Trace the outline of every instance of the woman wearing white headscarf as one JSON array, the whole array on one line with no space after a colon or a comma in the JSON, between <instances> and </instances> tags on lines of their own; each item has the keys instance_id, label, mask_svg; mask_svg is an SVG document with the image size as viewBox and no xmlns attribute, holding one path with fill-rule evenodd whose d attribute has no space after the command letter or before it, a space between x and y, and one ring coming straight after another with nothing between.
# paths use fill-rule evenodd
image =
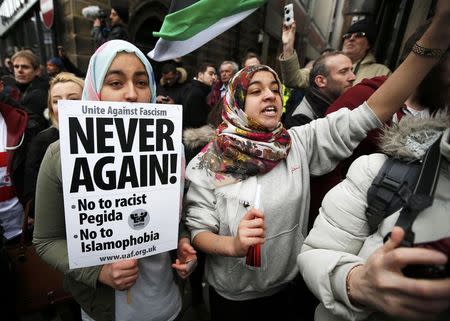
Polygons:
<instances>
[{"instance_id":1,"label":"woman wearing white headscarf","mask_svg":"<svg viewBox=\"0 0 450 321\"><path fill-rule=\"evenodd\" d=\"M37 251L43 259L64 273L65 285L82 308L82 320L146 320L174 320L181 311L181 297L172 272L170 256L167 252L137 260L133 259L97 266L69 270L65 229L59 140L48 148L39 173L36 198L36 222L34 237ZM102 45L91 58L82 96L83 100L139 102L155 102L155 85L152 67L140 50L130 43L120 40L113 40ZM195 252L184 240L179 242L182 249L194 256ZM183 275L186 266L181 264L173 265ZM127 304L127 289L132 288L132 300Z\"/></svg>"}]
</instances>

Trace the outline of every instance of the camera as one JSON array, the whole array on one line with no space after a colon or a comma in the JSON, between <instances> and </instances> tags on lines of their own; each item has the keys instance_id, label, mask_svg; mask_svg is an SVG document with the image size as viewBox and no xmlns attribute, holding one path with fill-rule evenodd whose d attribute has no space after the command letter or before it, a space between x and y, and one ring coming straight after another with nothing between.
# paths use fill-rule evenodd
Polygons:
<instances>
[{"instance_id":1,"label":"camera","mask_svg":"<svg viewBox=\"0 0 450 321\"><path fill-rule=\"evenodd\" d=\"M445 265L410 265L405 267L402 271L404 276L412 278L421 279L441 279L450 277L450 263Z\"/></svg>"},{"instance_id":2,"label":"camera","mask_svg":"<svg viewBox=\"0 0 450 321\"><path fill-rule=\"evenodd\" d=\"M435 279L450 278L450 262L445 263L447 264L437 265L421 264L413 265L409 265L405 267L402 271L405 276L413 278L422 279ZM413 247L417 247L435 250L443 253L448 256L450 252L450 239L445 239L426 243L416 244Z\"/></svg>"},{"instance_id":3,"label":"camera","mask_svg":"<svg viewBox=\"0 0 450 321\"><path fill-rule=\"evenodd\" d=\"M86 18L94 20L98 18L99 19L104 22L107 18L109 14L109 11L105 9L102 9L98 6L89 6L82 9L82 15Z\"/></svg>"}]
</instances>

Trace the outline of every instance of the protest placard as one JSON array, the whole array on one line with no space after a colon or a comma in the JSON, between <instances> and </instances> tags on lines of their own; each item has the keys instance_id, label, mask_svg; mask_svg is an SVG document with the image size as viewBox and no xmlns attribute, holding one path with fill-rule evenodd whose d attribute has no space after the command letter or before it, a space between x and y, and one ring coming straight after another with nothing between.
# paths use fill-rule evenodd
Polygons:
<instances>
[{"instance_id":1,"label":"protest placard","mask_svg":"<svg viewBox=\"0 0 450 321\"><path fill-rule=\"evenodd\" d=\"M164 252L177 247L178 227L181 196L181 165L182 147L181 143L182 109L180 105L162 105L139 103L88 101L59 101L58 106L62 171L66 232L70 269L109 263L126 259L139 258Z\"/></svg>"}]
</instances>

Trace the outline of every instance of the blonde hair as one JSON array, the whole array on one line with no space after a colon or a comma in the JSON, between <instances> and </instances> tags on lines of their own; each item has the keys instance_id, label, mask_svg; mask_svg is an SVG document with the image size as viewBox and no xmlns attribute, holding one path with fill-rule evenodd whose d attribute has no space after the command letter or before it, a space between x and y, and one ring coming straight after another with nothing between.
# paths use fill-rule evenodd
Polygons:
<instances>
[{"instance_id":1,"label":"blonde hair","mask_svg":"<svg viewBox=\"0 0 450 321\"><path fill-rule=\"evenodd\" d=\"M55 115L52 106L52 97L51 93L54 86L59 83L63 83L72 82L78 85L83 89L84 85L84 80L76 76L72 73L66 72L62 72L58 74L50 81L50 85L48 93L48 105L49 117L51 121L52 125L57 127L58 121L58 120Z\"/></svg>"}]
</instances>

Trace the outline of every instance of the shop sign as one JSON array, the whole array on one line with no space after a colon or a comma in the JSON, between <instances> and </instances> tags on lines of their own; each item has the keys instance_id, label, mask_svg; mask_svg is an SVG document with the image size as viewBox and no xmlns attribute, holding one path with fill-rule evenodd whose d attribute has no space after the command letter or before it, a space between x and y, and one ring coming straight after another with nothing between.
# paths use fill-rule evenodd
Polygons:
<instances>
[{"instance_id":1,"label":"shop sign","mask_svg":"<svg viewBox=\"0 0 450 321\"><path fill-rule=\"evenodd\" d=\"M24 14L28 12L37 1L38 0L6 0L2 2L0 0L0 36L3 36Z\"/></svg>"},{"instance_id":2,"label":"shop sign","mask_svg":"<svg viewBox=\"0 0 450 321\"><path fill-rule=\"evenodd\" d=\"M53 0L40 0L41 19L45 27L49 29L52 27L54 18L54 9Z\"/></svg>"}]
</instances>

